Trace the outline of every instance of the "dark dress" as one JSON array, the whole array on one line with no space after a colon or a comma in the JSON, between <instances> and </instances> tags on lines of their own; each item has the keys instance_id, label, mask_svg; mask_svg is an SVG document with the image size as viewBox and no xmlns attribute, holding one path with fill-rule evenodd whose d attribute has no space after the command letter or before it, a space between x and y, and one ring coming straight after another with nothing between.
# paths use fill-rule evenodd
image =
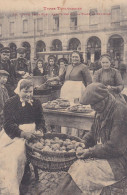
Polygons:
<instances>
[{"instance_id":1,"label":"dark dress","mask_svg":"<svg viewBox=\"0 0 127 195\"><path fill-rule=\"evenodd\" d=\"M69 80L74 81L82 81L86 87L88 85L91 83L92 83L92 79L89 71L88 70L87 66L85 64L81 64L74 66L71 64L72 65L68 65L65 72L64 72L62 76L61 74L61 79L65 80L65 81Z\"/></svg>"},{"instance_id":2,"label":"dark dress","mask_svg":"<svg viewBox=\"0 0 127 195\"><path fill-rule=\"evenodd\" d=\"M20 99L18 95L16 95L8 100L5 105L4 110L4 129L7 134L10 138L20 137L21 131L23 130L19 129L19 125L24 124L35 123L36 125L36 130L42 129L42 130L45 134L46 130L45 125L45 120L44 120L42 107L40 101L38 100L33 99L33 103L32 107L27 101L26 104L23 108L21 101L20 103Z\"/></svg>"},{"instance_id":3,"label":"dark dress","mask_svg":"<svg viewBox=\"0 0 127 195\"><path fill-rule=\"evenodd\" d=\"M33 71L33 76L43 76L47 73L46 72L43 68L43 73L41 73L41 71L36 67Z\"/></svg>"},{"instance_id":4,"label":"dark dress","mask_svg":"<svg viewBox=\"0 0 127 195\"><path fill-rule=\"evenodd\" d=\"M109 90L116 99L124 102L125 104L124 99L124 97L123 99L121 92L122 91L124 87L123 82L121 75L119 71L113 68L107 69L109 70L104 70L102 67L100 70L96 71L93 78L93 82L98 82L104 84L105 86L109 86L108 85L112 87L113 88Z\"/></svg>"},{"instance_id":5,"label":"dark dress","mask_svg":"<svg viewBox=\"0 0 127 195\"><path fill-rule=\"evenodd\" d=\"M46 65L45 63L45 67L46 75L48 75L50 77L55 77L59 75L59 66L56 64L52 65L52 66L49 64Z\"/></svg>"}]
</instances>

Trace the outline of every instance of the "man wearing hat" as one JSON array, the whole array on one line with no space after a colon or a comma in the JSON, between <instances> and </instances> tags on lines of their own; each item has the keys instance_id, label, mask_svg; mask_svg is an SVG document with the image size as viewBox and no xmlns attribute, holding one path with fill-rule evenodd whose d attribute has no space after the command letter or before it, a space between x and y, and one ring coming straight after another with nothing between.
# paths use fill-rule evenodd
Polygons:
<instances>
[{"instance_id":1,"label":"man wearing hat","mask_svg":"<svg viewBox=\"0 0 127 195\"><path fill-rule=\"evenodd\" d=\"M2 130L3 122L3 111L4 105L8 98L9 98L7 89L6 89L5 85L7 81L9 74L8 72L4 70L0 70L0 132Z\"/></svg>"},{"instance_id":2,"label":"man wearing hat","mask_svg":"<svg viewBox=\"0 0 127 195\"><path fill-rule=\"evenodd\" d=\"M107 87L100 83L93 83L88 85L81 98L79 102L85 105L90 105L96 112L94 121L90 131L84 136L85 149L80 150L76 153L78 160L73 163L69 169L68 173L62 183L58 188L56 194L59 195L66 195L70 194L77 195L85 194L90 195L94 194L95 195L101 194L102 189L106 186L111 185L125 177L127 174L127 105L115 99L113 95L109 93Z\"/></svg>"},{"instance_id":3,"label":"man wearing hat","mask_svg":"<svg viewBox=\"0 0 127 195\"><path fill-rule=\"evenodd\" d=\"M8 47L3 47L0 52L1 53L0 66L0 70L4 70L8 72L9 74L8 79L6 85L6 87L8 91L8 93L10 97L14 95L15 94L14 91L15 86L16 82L16 75L14 66L11 64L10 59L10 48Z\"/></svg>"},{"instance_id":4,"label":"man wearing hat","mask_svg":"<svg viewBox=\"0 0 127 195\"><path fill-rule=\"evenodd\" d=\"M21 78L22 80L22 78L25 74L29 72L29 66L26 58L25 57L26 53L26 49L23 47L21 47L17 49L17 59L13 60L12 61L13 65L14 64L16 72L17 79L17 83Z\"/></svg>"}]
</instances>

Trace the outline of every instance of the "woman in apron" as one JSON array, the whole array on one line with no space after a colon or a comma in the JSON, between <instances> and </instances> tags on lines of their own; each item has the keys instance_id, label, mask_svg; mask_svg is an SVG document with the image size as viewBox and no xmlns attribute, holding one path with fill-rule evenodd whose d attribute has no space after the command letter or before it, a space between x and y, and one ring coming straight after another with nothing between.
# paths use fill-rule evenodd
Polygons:
<instances>
[{"instance_id":1,"label":"woman in apron","mask_svg":"<svg viewBox=\"0 0 127 195\"><path fill-rule=\"evenodd\" d=\"M108 89L111 94L118 100L124 102L122 103L126 103L126 102L122 94L121 93L122 89L123 91L124 86L122 78L120 72L118 70L111 67L111 57L107 54L103 54L100 59L100 60L102 67L102 68L95 72L93 79L93 82L98 82L104 84Z\"/></svg>"},{"instance_id":2,"label":"woman in apron","mask_svg":"<svg viewBox=\"0 0 127 195\"><path fill-rule=\"evenodd\" d=\"M64 81L64 83L61 89L61 92L60 97L66 99L70 101L71 105L75 104L74 103L74 102L78 102L78 100L81 95L84 88L91 83L92 83L92 79L89 71L86 65L84 64L83 63L83 58L80 52L78 51L73 51L72 54L72 64L68 65L65 71L57 77L53 78L48 80L49 82L53 80L57 80ZM69 128L62 128L62 132L65 133L67 133L67 129Z\"/></svg>"},{"instance_id":3,"label":"woman in apron","mask_svg":"<svg viewBox=\"0 0 127 195\"><path fill-rule=\"evenodd\" d=\"M37 129L38 130L42 131L43 133L46 132L45 123L43 116L43 113L41 104L39 100L37 100L33 99L33 85L32 81L25 79L21 79L23 80L20 80L17 87L15 91L16 95L8 100L5 105L4 110L4 130L1 131L0 136L0 168L1 166L0 173L0 194L3 195L19 195L19 188L24 172L25 166L26 164L28 169L28 164L26 159L25 150L25 140L27 139L28 140L35 137L34 133Z\"/></svg>"}]
</instances>

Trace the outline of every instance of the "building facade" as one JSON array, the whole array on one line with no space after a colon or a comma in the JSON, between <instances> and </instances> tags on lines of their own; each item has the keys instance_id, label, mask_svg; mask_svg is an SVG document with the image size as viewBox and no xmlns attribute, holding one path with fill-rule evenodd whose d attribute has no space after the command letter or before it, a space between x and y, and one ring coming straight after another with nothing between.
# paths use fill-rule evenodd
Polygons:
<instances>
[{"instance_id":1,"label":"building facade","mask_svg":"<svg viewBox=\"0 0 127 195\"><path fill-rule=\"evenodd\" d=\"M32 61L38 57L38 52L59 51L63 51L78 50L83 52L84 54L85 61L89 62L93 62L99 59L100 55L109 52L113 59L120 59L127 67L127 6L117 5L102 10L94 7L94 8L83 10L64 10L64 12L43 11L23 13L0 13L0 47L9 46L11 50L11 59L16 58L16 48L23 46L27 48L26 58Z\"/></svg>"}]
</instances>

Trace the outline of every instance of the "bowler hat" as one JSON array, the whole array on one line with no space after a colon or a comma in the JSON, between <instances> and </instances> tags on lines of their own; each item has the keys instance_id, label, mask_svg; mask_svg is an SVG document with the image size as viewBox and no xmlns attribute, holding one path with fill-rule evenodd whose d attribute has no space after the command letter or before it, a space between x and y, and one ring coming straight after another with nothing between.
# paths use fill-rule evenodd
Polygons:
<instances>
[{"instance_id":1,"label":"bowler hat","mask_svg":"<svg viewBox=\"0 0 127 195\"><path fill-rule=\"evenodd\" d=\"M0 51L0 53L10 53L10 48L8 47L3 47Z\"/></svg>"}]
</instances>

